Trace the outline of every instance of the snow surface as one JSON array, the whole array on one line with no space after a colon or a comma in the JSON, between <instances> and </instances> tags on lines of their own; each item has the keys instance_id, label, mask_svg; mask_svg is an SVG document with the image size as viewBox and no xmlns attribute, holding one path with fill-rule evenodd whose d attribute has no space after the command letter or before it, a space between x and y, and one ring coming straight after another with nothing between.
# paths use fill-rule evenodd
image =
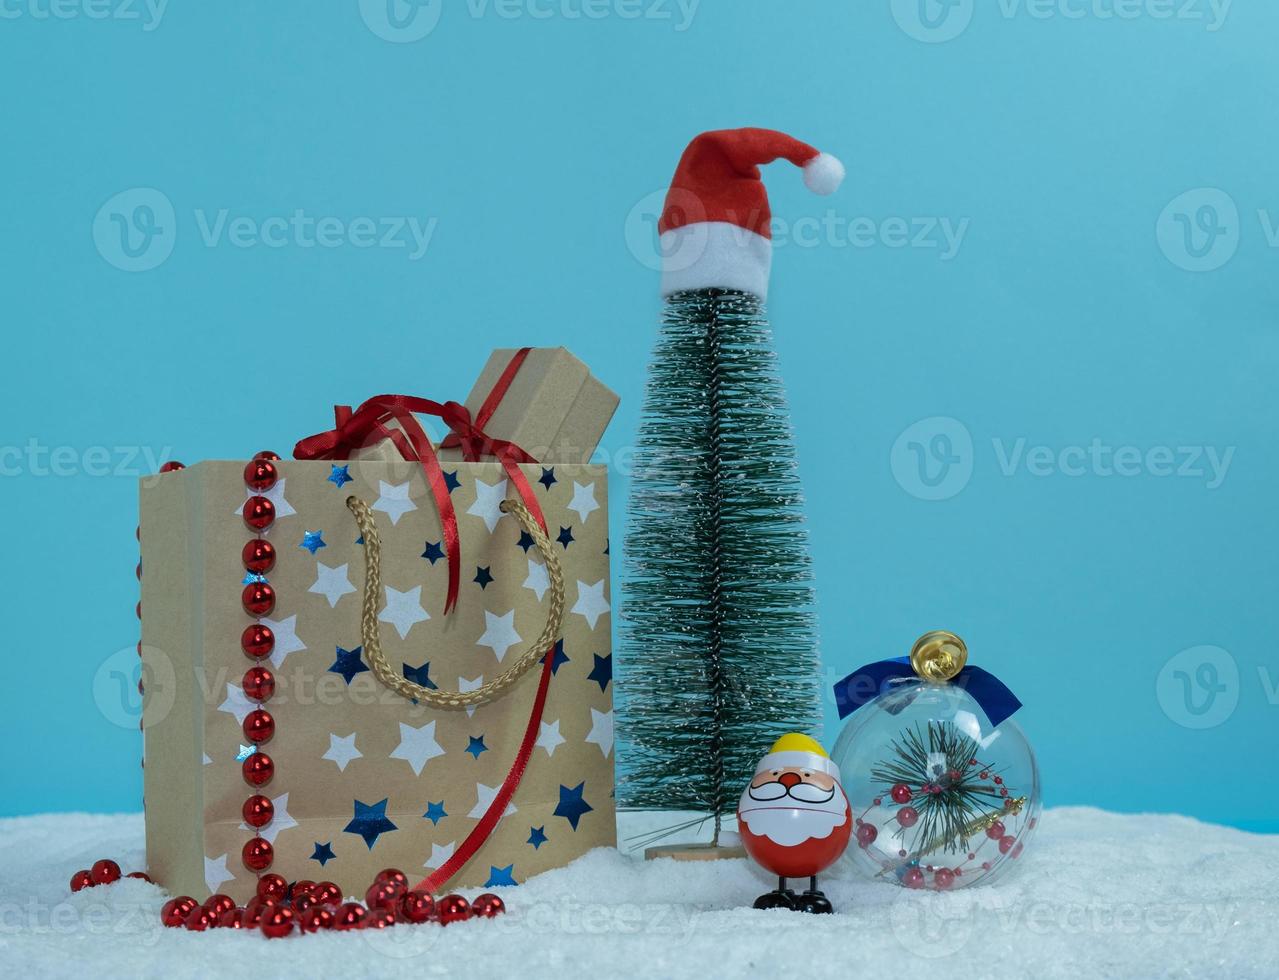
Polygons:
<instances>
[{"instance_id":1,"label":"snow surface","mask_svg":"<svg viewBox=\"0 0 1279 980\"><path fill-rule=\"evenodd\" d=\"M510 911L504 918L449 926L403 926L382 932L310 935L271 942L256 934L222 931L197 934L160 928L157 913L166 896L159 888L136 880L69 894L71 873L101 856L115 857L126 872L143 866L142 816L51 815L0 820L0 974L15 977L334 977L445 976L509 978L635 977L708 978L739 976L1029 978L1279 977L1279 836L1253 835L1176 816L1122 816L1084 807L1048 810L1018 869L995 886L942 894L911 892L838 874L823 881L839 913L830 917L750 909L751 900L772 886L763 872L742 861L693 863L645 862L605 848L503 893ZM623 815L622 834L636 833L633 815Z\"/></svg>"}]
</instances>

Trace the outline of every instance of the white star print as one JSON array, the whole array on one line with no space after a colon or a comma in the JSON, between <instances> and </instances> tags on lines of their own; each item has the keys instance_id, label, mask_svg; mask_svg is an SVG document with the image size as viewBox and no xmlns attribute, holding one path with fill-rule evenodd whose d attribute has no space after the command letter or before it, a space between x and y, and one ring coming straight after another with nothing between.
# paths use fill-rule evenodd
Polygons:
<instances>
[{"instance_id":1,"label":"white star print","mask_svg":"<svg viewBox=\"0 0 1279 980\"><path fill-rule=\"evenodd\" d=\"M528 562L528 574L522 586L535 592L540 602L549 587L549 579L545 566L530 558Z\"/></svg>"},{"instance_id":2,"label":"white star print","mask_svg":"<svg viewBox=\"0 0 1279 980\"><path fill-rule=\"evenodd\" d=\"M379 616L380 621L392 623L402 639L406 638L412 627L416 624L431 619L430 615L423 608L421 602L421 586L402 592L388 586L385 588L386 604Z\"/></svg>"},{"instance_id":3,"label":"white star print","mask_svg":"<svg viewBox=\"0 0 1279 980\"><path fill-rule=\"evenodd\" d=\"M432 721L419 729L403 723L399 723L400 735L400 742L396 749L390 753L390 758L403 760L408 762L416 775L420 775L425 765L430 759L443 755L444 751L434 737L436 721Z\"/></svg>"},{"instance_id":4,"label":"white star print","mask_svg":"<svg viewBox=\"0 0 1279 980\"><path fill-rule=\"evenodd\" d=\"M203 757L202 762L203 765L208 765L212 764L212 760L207 753L203 753Z\"/></svg>"},{"instance_id":5,"label":"white star print","mask_svg":"<svg viewBox=\"0 0 1279 980\"><path fill-rule=\"evenodd\" d=\"M593 585L588 585L581 581L577 581L578 599L570 612L582 615L586 618L592 631L596 626L597 622L602 614L610 610L610 606L603 596L603 592L606 580L602 579Z\"/></svg>"},{"instance_id":6,"label":"white star print","mask_svg":"<svg viewBox=\"0 0 1279 980\"><path fill-rule=\"evenodd\" d=\"M432 843L432 851L430 856L426 862L422 866L429 869L437 869L443 865L453 855L455 848L455 842L450 842L443 845Z\"/></svg>"},{"instance_id":7,"label":"white star print","mask_svg":"<svg viewBox=\"0 0 1279 980\"><path fill-rule=\"evenodd\" d=\"M289 814L287 808L289 794L285 793L272 799L274 810L273 817L270 823L258 830L259 835L270 843L274 845L276 837L283 831L298 826L297 822ZM242 822L239 829L251 832L253 828Z\"/></svg>"},{"instance_id":8,"label":"white star print","mask_svg":"<svg viewBox=\"0 0 1279 980\"><path fill-rule=\"evenodd\" d=\"M477 802L468 815L472 818L482 817L494 800L500 787L491 787L478 782L476 786ZM514 814L517 810L513 803L508 802L507 806L501 817L505 817Z\"/></svg>"},{"instance_id":9,"label":"white star print","mask_svg":"<svg viewBox=\"0 0 1279 980\"><path fill-rule=\"evenodd\" d=\"M500 510L500 505L506 498L508 481L504 479L495 485L491 486L478 479L475 481L476 493L476 500L467 511L467 514L481 517L484 521L489 532L493 532L499 520L505 516Z\"/></svg>"},{"instance_id":10,"label":"white star print","mask_svg":"<svg viewBox=\"0 0 1279 980\"><path fill-rule=\"evenodd\" d=\"M216 894L223 883L234 880L234 875L228 871L227 866L228 854L224 854L217 859L204 858L204 872L207 886L211 894Z\"/></svg>"},{"instance_id":11,"label":"white star print","mask_svg":"<svg viewBox=\"0 0 1279 980\"><path fill-rule=\"evenodd\" d=\"M302 651L307 649L304 643L298 638L296 630L297 615L279 621L263 618L261 622L272 630L275 640L270 660L272 666L278 670L282 667L284 660L290 653Z\"/></svg>"},{"instance_id":12,"label":"white star print","mask_svg":"<svg viewBox=\"0 0 1279 980\"><path fill-rule=\"evenodd\" d=\"M463 677L459 677L459 692L464 693L479 689L483 683L483 674L473 680L469 680ZM465 707L468 717L473 717L475 711L478 706L473 705Z\"/></svg>"},{"instance_id":13,"label":"white star print","mask_svg":"<svg viewBox=\"0 0 1279 980\"><path fill-rule=\"evenodd\" d=\"M254 496L263 496L269 499L275 507L275 514L277 518L291 516L297 513L284 496L286 482L286 478L281 477L271 489L259 493L246 487L246 500ZM243 512L243 504L234 512L239 517Z\"/></svg>"},{"instance_id":14,"label":"white star print","mask_svg":"<svg viewBox=\"0 0 1279 980\"><path fill-rule=\"evenodd\" d=\"M356 758L363 758L363 754L355 747L356 732L342 738L333 733L329 733L330 740L329 749L320 758L335 762L340 771L344 771L348 763Z\"/></svg>"},{"instance_id":15,"label":"white star print","mask_svg":"<svg viewBox=\"0 0 1279 980\"><path fill-rule=\"evenodd\" d=\"M499 662L501 662L509 648L520 642L521 638L515 630L513 621L514 615L514 609L501 616L485 611L486 632L478 640L476 645L490 646Z\"/></svg>"},{"instance_id":16,"label":"white star print","mask_svg":"<svg viewBox=\"0 0 1279 980\"><path fill-rule=\"evenodd\" d=\"M324 595L332 608L336 606L337 602L345 595L356 591L350 582L348 574L348 564L343 564L333 569L322 562L317 561L317 578L315 583L309 588L308 592Z\"/></svg>"},{"instance_id":17,"label":"white star print","mask_svg":"<svg viewBox=\"0 0 1279 980\"><path fill-rule=\"evenodd\" d=\"M389 484L379 479L379 490L380 496L372 506L372 510L379 510L388 514L393 525L397 524L399 519L406 513L417 509L417 505L409 498L411 482L406 482L402 484Z\"/></svg>"},{"instance_id":18,"label":"white star print","mask_svg":"<svg viewBox=\"0 0 1279 980\"><path fill-rule=\"evenodd\" d=\"M536 747L541 747L547 751L548 756L553 756L555 749L566 741L560 733L560 719L553 722L541 722L539 734L536 743Z\"/></svg>"},{"instance_id":19,"label":"white star print","mask_svg":"<svg viewBox=\"0 0 1279 980\"><path fill-rule=\"evenodd\" d=\"M567 506L568 510L575 511L579 516L583 524L587 523L589 514L599 509L594 493L594 481L583 486L574 481L574 496Z\"/></svg>"},{"instance_id":20,"label":"white star print","mask_svg":"<svg viewBox=\"0 0 1279 980\"><path fill-rule=\"evenodd\" d=\"M585 742L598 745L605 757L611 756L614 738L614 723L612 710L605 712L601 712L591 707L592 727L590 733L585 737Z\"/></svg>"},{"instance_id":21,"label":"white star print","mask_svg":"<svg viewBox=\"0 0 1279 980\"><path fill-rule=\"evenodd\" d=\"M236 718L237 723L242 725L246 716L260 706L256 703L249 701L240 687L227 682L226 687L226 698L217 710L233 714Z\"/></svg>"}]
</instances>

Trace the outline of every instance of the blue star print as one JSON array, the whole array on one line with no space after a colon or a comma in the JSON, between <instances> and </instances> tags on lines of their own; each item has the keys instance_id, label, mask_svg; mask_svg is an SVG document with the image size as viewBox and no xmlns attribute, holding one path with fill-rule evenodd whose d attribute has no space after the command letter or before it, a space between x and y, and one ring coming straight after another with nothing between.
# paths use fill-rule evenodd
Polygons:
<instances>
[{"instance_id":1,"label":"blue star print","mask_svg":"<svg viewBox=\"0 0 1279 980\"><path fill-rule=\"evenodd\" d=\"M402 664L403 676L410 681L422 687L434 690L438 687L429 677L430 662L426 662L419 667L414 668L406 663Z\"/></svg>"},{"instance_id":2,"label":"blue star print","mask_svg":"<svg viewBox=\"0 0 1279 980\"><path fill-rule=\"evenodd\" d=\"M315 842L313 854L310 859L319 862L322 867L330 860L334 859L335 856L332 850L331 842L323 843Z\"/></svg>"},{"instance_id":3,"label":"blue star print","mask_svg":"<svg viewBox=\"0 0 1279 980\"><path fill-rule=\"evenodd\" d=\"M500 868L494 866L490 866L490 874L488 879L483 887L487 888L499 886L513 886L518 884L513 877L513 864Z\"/></svg>"},{"instance_id":4,"label":"blue star print","mask_svg":"<svg viewBox=\"0 0 1279 980\"><path fill-rule=\"evenodd\" d=\"M357 647L349 651L337 646L335 663L327 670L341 675L349 686L354 677L359 673L368 671L368 667L363 664L361 657L363 647Z\"/></svg>"},{"instance_id":5,"label":"blue star print","mask_svg":"<svg viewBox=\"0 0 1279 980\"><path fill-rule=\"evenodd\" d=\"M608 685L612 678L612 663L611 654L603 657L597 654L593 654L594 660L594 666L587 680L597 681L602 692L607 690Z\"/></svg>"},{"instance_id":6,"label":"blue star print","mask_svg":"<svg viewBox=\"0 0 1279 980\"><path fill-rule=\"evenodd\" d=\"M564 640L558 640L553 648L552 669L552 674L556 675L560 666L566 663L570 660L564 651Z\"/></svg>"},{"instance_id":7,"label":"blue star print","mask_svg":"<svg viewBox=\"0 0 1279 980\"><path fill-rule=\"evenodd\" d=\"M333 464L331 466L331 473L327 479L329 482L333 482L339 489L346 483L353 482L353 478L349 474L349 465L344 465L340 466Z\"/></svg>"},{"instance_id":8,"label":"blue star print","mask_svg":"<svg viewBox=\"0 0 1279 980\"><path fill-rule=\"evenodd\" d=\"M536 544L531 535L526 531L522 530L520 538L517 544L525 553Z\"/></svg>"},{"instance_id":9,"label":"blue star print","mask_svg":"<svg viewBox=\"0 0 1279 980\"><path fill-rule=\"evenodd\" d=\"M457 471L443 473L447 490L451 494L454 490L459 488L461 484L457 476Z\"/></svg>"},{"instance_id":10,"label":"blue star print","mask_svg":"<svg viewBox=\"0 0 1279 980\"><path fill-rule=\"evenodd\" d=\"M491 566L483 567L477 566L477 570L476 575L473 581L484 589L494 580L491 571Z\"/></svg>"},{"instance_id":11,"label":"blue star print","mask_svg":"<svg viewBox=\"0 0 1279 980\"><path fill-rule=\"evenodd\" d=\"M437 825L440 819L447 816L443 801L437 802L429 802L427 810L423 817L432 821L433 825Z\"/></svg>"},{"instance_id":12,"label":"blue star print","mask_svg":"<svg viewBox=\"0 0 1279 980\"><path fill-rule=\"evenodd\" d=\"M541 476L538 481L548 490L556 483L558 482L554 474L554 468L547 468L543 467Z\"/></svg>"},{"instance_id":13,"label":"blue star print","mask_svg":"<svg viewBox=\"0 0 1279 980\"><path fill-rule=\"evenodd\" d=\"M313 531L307 530L299 547L308 551L313 555L321 548L327 547L327 543L322 540L322 531Z\"/></svg>"},{"instance_id":14,"label":"blue star print","mask_svg":"<svg viewBox=\"0 0 1279 980\"><path fill-rule=\"evenodd\" d=\"M261 584L268 583L268 578L264 575L248 572L244 577L241 584L245 585L258 583Z\"/></svg>"},{"instance_id":15,"label":"blue star print","mask_svg":"<svg viewBox=\"0 0 1279 980\"><path fill-rule=\"evenodd\" d=\"M421 557L428 560L433 565L439 560L446 556L442 547L442 542L426 542L424 551Z\"/></svg>"},{"instance_id":16,"label":"blue star print","mask_svg":"<svg viewBox=\"0 0 1279 980\"><path fill-rule=\"evenodd\" d=\"M474 758L478 759L479 755L489 749L484 742L484 734L478 737L469 736L469 743L465 751L473 755Z\"/></svg>"},{"instance_id":17,"label":"blue star print","mask_svg":"<svg viewBox=\"0 0 1279 980\"><path fill-rule=\"evenodd\" d=\"M533 846L535 850L540 849L540 845L548 840L544 830L544 826L539 827L530 827L530 836L527 842L529 845Z\"/></svg>"},{"instance_id":18,"label":"blue star print","mask_svg":"<svg viewBox=\"0 0 1279 980\"><path fill-rule=\"evenodd\" d=\"M356 834L363 838L370 851L381 834L398 829L386 816L386 811L388 800L384 799L377 804L367 805L357 799L354 802L354 816L344 829L344 832Z\"/></svg>"},{"instance_id":19,"label":"blue star print","mask_svg":"<svg viewBox=\"0 0 1279 980\"><path fill-rule=\"evenodd\" d=\"M554 816L561 816L568 820L574 831L578 829L579 820L584 814L594 809L583 798L585 781L570 789L562 785L559 787L560 793L559 803L553 812Z\"/></svg>"},{"instance_id":20,"label":"blue star print","mask_svg":"<svg viewBox=\"0 0 1279 980\"><path fill-rule=\"evenodd\" d=\"M575 540L572 534L572 527L561 527L557 539L562 545L565 550L567 550L568 545Z\"/></svg>"}]
</instances>

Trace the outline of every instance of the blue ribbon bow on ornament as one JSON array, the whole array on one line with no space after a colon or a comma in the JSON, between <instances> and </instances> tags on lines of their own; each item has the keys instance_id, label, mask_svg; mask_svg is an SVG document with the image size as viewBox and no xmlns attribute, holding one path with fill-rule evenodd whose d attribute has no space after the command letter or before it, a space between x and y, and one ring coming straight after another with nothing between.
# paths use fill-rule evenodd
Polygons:
<instances>
[{"instance_id":1,"label":"blue ribbon bow on ornament","mask_svg":"<svg viewBox=\"0 0 1279 980\"><path fill-rule=\"evenodd\" d=\"M898 683L918 677L908 656L869 663L835 684L834 690L839 716L841 720ZM967 665L946 683L962 687L978 704L987 716L992 726L996 727L1022 707L1020 700L994 675L978 667Z\"/></svg>"}]
</instances>

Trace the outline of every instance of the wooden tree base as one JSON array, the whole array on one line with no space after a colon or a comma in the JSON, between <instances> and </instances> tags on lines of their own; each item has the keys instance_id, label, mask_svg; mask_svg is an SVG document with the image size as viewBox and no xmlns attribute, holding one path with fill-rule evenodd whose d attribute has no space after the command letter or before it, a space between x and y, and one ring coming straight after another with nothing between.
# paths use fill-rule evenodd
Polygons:
<instances>
[{"instance_id":1,"label":"wooden tree base","mask_svg":"<svg viewBox=\"0 0 1279 980\"><path fill-rule=\"evenodd\" d=\"M705 861L743 858L747 855L743 847L707 844L689 844L660 846L647 848L644 853L645 859L671 858L680 861Z\"/></svg>"}]
</instances>

